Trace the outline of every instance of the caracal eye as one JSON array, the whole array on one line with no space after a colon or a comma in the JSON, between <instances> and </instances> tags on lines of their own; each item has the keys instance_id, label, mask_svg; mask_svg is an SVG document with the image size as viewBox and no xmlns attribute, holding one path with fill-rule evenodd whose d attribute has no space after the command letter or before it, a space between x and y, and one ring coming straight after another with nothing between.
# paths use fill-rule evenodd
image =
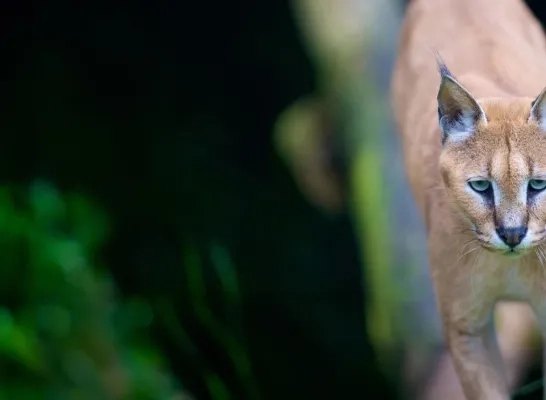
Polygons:
<instances>
[{"instance_id":1,"label":"caracal eye","mask_svg":"<svg viewBox=\"0 0 546 400\"><path fill-rule=\"evenodd\" d=\"M529 182L529 184L530 188L536 191L541 191L545 189L546 189L546 180L538 179L531 179Z\"/></svg>"},{"instance_id":2,"label":"caracal eye","mask_svg":"<svg viewBox=\"0 0 546 400\"><path fill-rule=\"evenodd\" d=\"M477 192L483 192L487 191L490 187L491 185L490 181L486 180L476 180L474 181L470 181L469 184L472 189ZM546 183L545 186L546 188Z\"/></svg>"}]
</instances>

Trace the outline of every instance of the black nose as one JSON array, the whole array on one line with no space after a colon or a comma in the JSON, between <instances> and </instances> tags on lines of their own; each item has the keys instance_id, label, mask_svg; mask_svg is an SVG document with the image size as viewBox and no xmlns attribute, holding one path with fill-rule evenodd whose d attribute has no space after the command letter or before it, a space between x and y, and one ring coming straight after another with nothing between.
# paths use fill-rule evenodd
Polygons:
<instances>
[{"instance_id":1,"label":"black nose","mask_svg":"<svg viewBox=\"0 0 546 400\"><path fill-rule=\"evenodd\" d=\"M527 227L523 227L509 228L499 227L496 231L499 236L505 244L512 248L516 247L517 245L521 243L527 232Z\"/></svg>"}]
</instances>

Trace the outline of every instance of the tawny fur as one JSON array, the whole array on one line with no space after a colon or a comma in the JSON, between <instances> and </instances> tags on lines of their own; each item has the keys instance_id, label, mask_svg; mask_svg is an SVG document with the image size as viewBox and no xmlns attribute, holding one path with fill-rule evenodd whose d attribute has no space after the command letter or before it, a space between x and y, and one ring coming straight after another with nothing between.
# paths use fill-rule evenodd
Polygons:
<instances>
[{"instance_id":1,"label":"tawny fur","mask_svg":"<svg viewBox=\"0 0 546 400\"><path fill-rule=\"evenodd\" d=\"M546 174L546 136L538 110L531 120L531 105L546 84L546 41L541 27L522 0L411 0L405 17L393 79L392 94L394 113L402 137L407 175L427 228L430 266L446 338L463 391L469 400L508 399L510 390L493 333L492 312L499 300L514 300L528 303L536 315L543 332L546 332L546 263L545 257L546 195L540 196L532 206L521 200L521 186L526 180ZM486 121L477 121L468 140L443 142L437 112L440 77L431 49L439 52L457 81L476 99L486 115ZM518 308L505 307L500 340L505 359L512 360L525 345L533 326L533 316ZM529 241L535 240L517 257L504 254L491 246L499 220L527 224ZM480 174L497 183L502 199L493 212L468 191L467 177Z\"/></svg>"}]
</instances>

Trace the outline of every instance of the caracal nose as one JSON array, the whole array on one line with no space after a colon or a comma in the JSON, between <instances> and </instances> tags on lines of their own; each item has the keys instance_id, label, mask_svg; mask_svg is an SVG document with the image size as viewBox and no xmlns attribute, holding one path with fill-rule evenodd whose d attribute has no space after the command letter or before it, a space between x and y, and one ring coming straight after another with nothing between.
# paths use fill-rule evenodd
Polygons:
<instances>
[{"instance_id":1,"label":"caracal nose","mask_svg":"<svg viewBox=\"0 0 546 400\"><path fill-rule=\"evenodd\" d=\"M527 227L522 226L522 227L509 228L501 227L496 230L498 235L505 244L512 248L513 248L520 244L527 232Z\"/></svg>"}]
</instances>

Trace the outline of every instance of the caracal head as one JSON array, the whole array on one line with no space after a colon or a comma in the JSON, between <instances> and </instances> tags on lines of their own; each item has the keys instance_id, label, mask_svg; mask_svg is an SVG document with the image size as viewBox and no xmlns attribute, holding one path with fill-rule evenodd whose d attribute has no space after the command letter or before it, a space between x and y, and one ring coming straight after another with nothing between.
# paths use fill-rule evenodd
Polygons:
<instances>
[{"instance_id":1,"label":"caracal head","mask_svg":"<svg viewBox=\"0 0 546 400\"><path fill-rule=\"evenodd\" d=\"M514 256L520 255L546 244L546 88L534 101L530 98L508 100L494 99L476 100L456 79L439 59L441 82L438 94L438 111L443 147L440 159L440 168L447 195L451 202L462 215L483 247L492 251Z\"/></svg>"}]
</instances>

